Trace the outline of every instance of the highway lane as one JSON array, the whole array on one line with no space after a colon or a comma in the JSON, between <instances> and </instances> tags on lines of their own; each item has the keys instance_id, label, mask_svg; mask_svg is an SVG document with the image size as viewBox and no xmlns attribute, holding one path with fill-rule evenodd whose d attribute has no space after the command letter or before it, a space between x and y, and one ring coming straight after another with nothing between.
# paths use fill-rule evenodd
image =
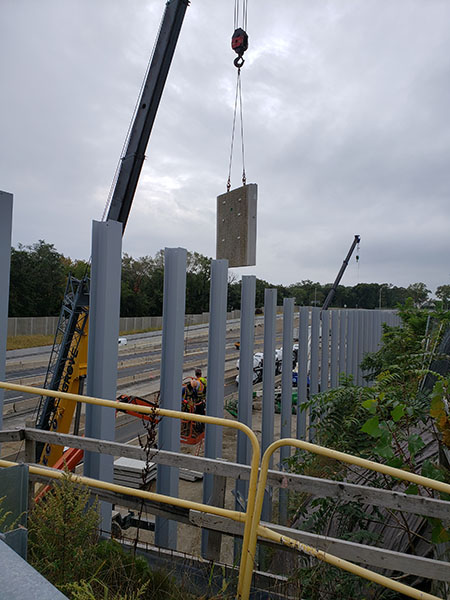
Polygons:
<instances>
[{"instance_id":1,"label":"highway lane","mask_svg":"<svg viewBox=\"0 0 450 600\"><path fill-rule=\"evenodd\" d=\"M119 347L118 368L118 394L125 394L146 396L159 389L159 378L161 347L161 332L151 332L147 334L136 334L127 336L128 344ZM6 381L43 387L50 351L50 347L7 352ZM195 368L200 367L206 375L207 367L208 325L188 327L185 334L185 348L184 371L185 376L193 374ZM36 409L39 402L39 397L24 396L17 392L5 391L4 426L22 426L36 415ZM240 354L234 345L239 339L239 321L227 323L226 348L227 371L224 392L226 397L237 390L234 380L236 374L235 362ZM263 330L261 318L255 325L255 351L263 348Z\"/></svg>"}]
</instances>

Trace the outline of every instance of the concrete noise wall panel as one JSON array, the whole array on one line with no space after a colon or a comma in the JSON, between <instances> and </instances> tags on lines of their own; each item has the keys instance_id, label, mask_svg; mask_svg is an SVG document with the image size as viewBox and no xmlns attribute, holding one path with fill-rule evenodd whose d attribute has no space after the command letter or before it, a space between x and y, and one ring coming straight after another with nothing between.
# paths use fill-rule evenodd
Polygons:
<instances>
[{"instance_id":1,"label":"concrete noise wall panel","mask_svg":"<svg viewBox=\"0 0 450 600\"><path fill-rule=\"evenodd\" d=\"M252 266L256 264L256 246L257 184L248 184L221 195L217 197L216 259L228 259L230 267Z\"/></svg>"}]
</instances>

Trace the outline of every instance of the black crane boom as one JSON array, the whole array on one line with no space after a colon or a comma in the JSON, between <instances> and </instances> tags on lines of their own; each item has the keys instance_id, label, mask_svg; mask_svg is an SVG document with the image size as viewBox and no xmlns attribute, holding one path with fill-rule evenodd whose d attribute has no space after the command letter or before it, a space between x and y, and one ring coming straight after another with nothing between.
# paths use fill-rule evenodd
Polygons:
<instances>
[{"instance_id":1,"label":"black crane boom","mask_svg":"<svg viewBox=\"0 0 450 600\"><path fill-rule=\"evenodd\" d=\"M124 231L128 219L143 163L145 159L145 153L175 49L189 0L169 0L167 3L158 38L136 113L125 152L122 158L108 214L106 219L122 222Z\"/></svg>"},{"instance_id":2,"label":"black crane boom","mask_svg":"<svg viewBox=\"0 0 450 600\"><path fill-rule=\"evenodd\" d=\"M322 310L327 310L329 307L335 294L337 288L348 264L354 250L357 245L360 241L360 236L355 234L352 244L346 257L343 262L343 263L334 283L327 296L322 307Z\"/></svg>"}]
</instances>

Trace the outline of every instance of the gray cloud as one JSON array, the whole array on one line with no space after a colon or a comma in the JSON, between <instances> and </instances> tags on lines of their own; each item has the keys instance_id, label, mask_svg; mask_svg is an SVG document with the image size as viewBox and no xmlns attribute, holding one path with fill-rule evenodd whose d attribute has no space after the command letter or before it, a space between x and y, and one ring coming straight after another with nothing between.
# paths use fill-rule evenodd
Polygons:
<instances>
[{"instance_id":1,"label":"gray cloud","mask_svg":"<svg viewBox=\"0 0 450 600\"><path fill-rule=\"evenodd\" d=\"M249 5L250 50L242 72L247 176L259 184L258 265L241 271L273 282L288 283L307 278L324 282L333 280L356 232L362 237L360 266L350 265L343 284L377 281L403 285L422 280L432 288L449 281L448 200L450 189L450 130L447 123L450 86L450 6L447 1L399 0L393 4L367 0L313 2L253 0ZM111 0L7 1L3 5L4 18L0 27L0 62L4 92L0 98L0 188L15 193L14 242L31 243L42 238L73 259L89 257L91 220L100 219L165 3ZM189 7L148 149L146 161L124 239L124 250L135 256L155 253L161 246L182 246L213 256L215 249L215 197L225 191L236 75L229 43L233 27L231 3L194 0ZM237 142L233 166L233 185L240 185L240 156Z\"/></svg>"}]
</instances>

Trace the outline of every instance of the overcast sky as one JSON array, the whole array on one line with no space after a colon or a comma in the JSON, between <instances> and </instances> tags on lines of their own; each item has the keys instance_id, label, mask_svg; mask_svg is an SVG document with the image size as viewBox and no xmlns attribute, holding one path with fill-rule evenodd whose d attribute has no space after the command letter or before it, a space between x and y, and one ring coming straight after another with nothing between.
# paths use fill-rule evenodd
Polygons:
<instances>
[{"instance_id":1,"label":"overcast sky","mask_svg":"<svg viewBox=\"0 0 450 600\"><path fill-rule=\"evenodd\" d=\"M341 283L382 282L405 286L423 280L434 293L436 286L450 282L449 230L450 162L450 0L249 0L248 25L250 44L242 74L247 181L259 184L257 266L236 270L238 274L254 274L273 283L292 283L306 278L324 283L333 281L356 233L361 236L359 267L353 259ZM108 193L165 6L165 0L1 0L0 57L2 92L0 96L0 189L14 194L13 246L31 244L42 238L71 259L90 257L91 220L101 220ZM214 258L216 197L226 189L236 74L231 47L234 0L191 0L148 147L146 159L124 237L122 250L135 257L155 254L160 248L181 246ZM241 154L235 151L232 185L240 186Z\"/></svg>"}]
</instances>

